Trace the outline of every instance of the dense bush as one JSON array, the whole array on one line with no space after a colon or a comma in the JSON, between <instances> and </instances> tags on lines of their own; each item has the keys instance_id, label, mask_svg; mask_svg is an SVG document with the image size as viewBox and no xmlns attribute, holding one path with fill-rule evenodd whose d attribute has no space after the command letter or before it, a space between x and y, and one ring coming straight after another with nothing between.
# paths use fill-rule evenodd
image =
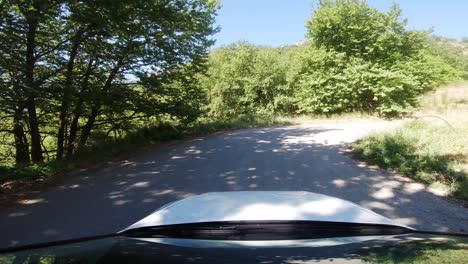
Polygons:
<instances>
[{"instance_id":1,"label":"dense bush","mask_svg":"<svg viewBox=\"0 0 468 264\"><path fill-rule=\"evenodd\" d=\"M287 93L287 84L284 64L280 59L279 50L265 47L259 47L245 43L237 43L216 50L211 53L208 60L208 72L202 79L202 83L204 87L208 92L209 102L208 110L211 116L217 117L230 118L243 114L271 114L279 111L287 107L283 105L284 100L280 97Z\"/></svg>"},{"instance_id":2,"label":"dense bush","mask_svg":"<svg viewBox=\"0 0 468 264\"><path fill-rule=\"evenodd\" d=\"M432 37L426 38L425 43L425 48L430 55L443 62L443 64L448 65L453 69L455 69L457 75L462 77L463 79L468 80L468 45L466 41L462 42L446 38L436 36Z\"/></svg>"},{"instance_id":3,"label":"dense bush","mask_svg":"<svg viewBox=\"0 0 468 264\"><path fill-rule=\"evenodd\" d=\"M399 62L392 68L401 71L414 80L417 87L420 87L420 91L424 92L433 88L453 81L461 78L462 72L448 64L443 58L431 55L423 49L417 57L407 60Z\"/></svg>"},{"instance_id":4,"label":"dense bush","mask_svg":"<svg viewBox=\"0 0 468 264\"><path fill-rule=\"evenodd\" d=\"M298 106L301 113L336 113L357 111L376 112L380 115L389 117L405 114L418 104L417 96L430 88L458 78L459 72L440 58L429 54L423 47L426 33L406 30L406 21L400 19L400 10L394 5L388 13L382 13L359 0L337 0L335 1L323 1L321 6L313 14L307 24L312 45L307 52L302 55L301 65L293 84L296 88Z\"/></svg>"},{"instance_id":5,"label":"dense bush","mask_svg":"<svg viewBox=\"0 0 468 264\"><path fill-rule=\"evenodd\" d=\"M338 53L334 51L328 51L311 49L302 59L302 68L298 73L297 83L295 83L299 109L301 113L312 113L327 114L356 111L369 112L377 112L381 115L388 116L398 115L407 111L416 104L416 96L418 92L416 81L401 70L390 70L355 57L349 57L344 53Z\"/></svg>"}]
</instances>

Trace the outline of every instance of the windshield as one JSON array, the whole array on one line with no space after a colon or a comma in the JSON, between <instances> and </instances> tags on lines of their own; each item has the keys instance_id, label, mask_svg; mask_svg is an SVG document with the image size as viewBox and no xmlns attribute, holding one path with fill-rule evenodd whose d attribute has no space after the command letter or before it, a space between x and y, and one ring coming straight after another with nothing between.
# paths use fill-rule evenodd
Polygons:
<instances>
[{"instance_id":1,"label":"windshield","mask_svg":"<svg viewBox=\"0 0 468 264\"><path fill-rule=\"evenodd\" d=\"M133 228L180 225L187 233L168 232L164 237L184 239L186 234L196 232L183 224L219 223L218 229L198 240L222 239L218 234L234 237L259 230L236 225L234 230L217 233L228 221L307 221L307 226L298 229L271 224L260 229L271 235L270 240L288 240L281 230L298 240L336 237L397 235L393 232L356 233L351 224L387 225L399 229L463 235L468 233L468 38L466 30L468 3L455 0L431 1L297 0L291 1L249 0L178 0L92 1L0 0L0 249L83 238L120 235ZM343 228L324 226L313 229L310 225L324 222L344 224Z\"/></svg>"}]
</instances>

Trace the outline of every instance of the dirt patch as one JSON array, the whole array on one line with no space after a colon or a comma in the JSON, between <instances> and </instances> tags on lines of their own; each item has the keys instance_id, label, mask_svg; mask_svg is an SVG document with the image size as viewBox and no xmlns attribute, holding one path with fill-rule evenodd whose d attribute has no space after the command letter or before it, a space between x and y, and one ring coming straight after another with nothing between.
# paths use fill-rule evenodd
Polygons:
<instances>
[{"instance_id":1,"label":"dirt patch","mask_svg":"<svg viewBox=\"0 0 468 264\"><path fill-rule=\"evenodd\" d=\"M6 207L11 206L17 204L28 204L28 199L39 194L41 190L42 190L48 186L50 186L50 182L51 178L46 179L22 180L8 181L0 185L0 207Z\"/></svg>"}]
</instances>

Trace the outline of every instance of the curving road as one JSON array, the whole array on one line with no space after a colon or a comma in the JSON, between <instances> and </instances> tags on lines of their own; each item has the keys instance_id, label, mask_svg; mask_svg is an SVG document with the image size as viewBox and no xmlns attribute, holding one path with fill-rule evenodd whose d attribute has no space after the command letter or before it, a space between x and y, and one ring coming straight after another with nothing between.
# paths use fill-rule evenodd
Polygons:
<instances>
[{"instance_id":1,"label":"curving road","mask_svg":"<svg viewBox=\"0 0 468 264\"><path fill-rule=\"evenodd\" d=\"M444 231L468 232L468 209L434 195L425 186L383 171L369 168L351 158L343 152L347 144L374 130L381 130L399 124L380 121L351 121L342 123L326 123L319 125L308 125L241 130L159 147L130 159L80 173L66 178L60 186L50 188L25 204L10 208L0 209L0 247L18 245L109 233L120 230L145 216L166 203L193 195L213 191L268 190L305 190L334 196L352 201L401 223L420 229Z\"/></svg>"}]
</instances>

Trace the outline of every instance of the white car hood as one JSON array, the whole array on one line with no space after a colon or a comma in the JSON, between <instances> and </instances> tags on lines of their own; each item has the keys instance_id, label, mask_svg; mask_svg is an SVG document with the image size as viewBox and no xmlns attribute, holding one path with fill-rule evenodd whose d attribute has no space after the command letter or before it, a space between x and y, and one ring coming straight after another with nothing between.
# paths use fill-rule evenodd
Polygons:
<instances>
[{"instance_id":1,"label":"white car hood","mask_svg":"<svg viewBox=\"0 0 468 264\"><path fill-rule=\"evenodd\" d=\"M125 229L120 232L131 229L154 226L221 221L259 221L264 220L268 221L285 220L323 221L357 223L382 224L400 226L389 219L348 201L321 194L298 191L247 191L243 192L213 192L186 198L164 206L148 216Z\"/></svg>"}]
</instances>

